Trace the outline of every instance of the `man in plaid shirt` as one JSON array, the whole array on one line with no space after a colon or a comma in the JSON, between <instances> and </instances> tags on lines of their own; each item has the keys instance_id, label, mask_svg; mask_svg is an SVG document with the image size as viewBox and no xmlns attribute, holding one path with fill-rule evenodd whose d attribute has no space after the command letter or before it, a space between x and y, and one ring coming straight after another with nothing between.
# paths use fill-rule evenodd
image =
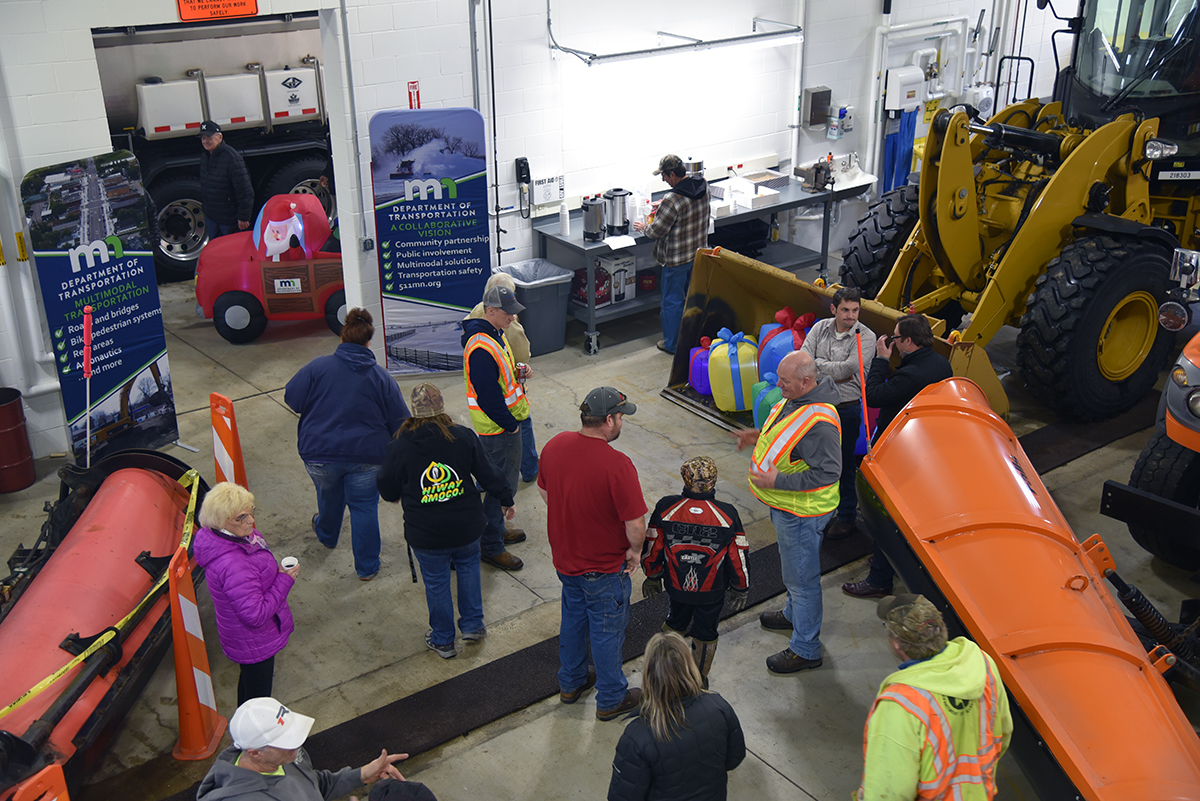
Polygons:
<instances>
[{"instance_id":1,"label":"man in plaid shirt","mask_svg":"<svg viewBox=\"0 0 1200 801\"><path fill-rule=\"evenodd\" d=\"M657 343L658 349L671 354L675 353L695 252L706 245L711 208L707 181L701 176L687 177L682 160L676 155L665 155L654 175L660 175L672 189L661 202L650 224L635 223L635 230L654 240L653 257L662 266L661 291L661 316L664 338Z\"/></svg>"}]
</instances>

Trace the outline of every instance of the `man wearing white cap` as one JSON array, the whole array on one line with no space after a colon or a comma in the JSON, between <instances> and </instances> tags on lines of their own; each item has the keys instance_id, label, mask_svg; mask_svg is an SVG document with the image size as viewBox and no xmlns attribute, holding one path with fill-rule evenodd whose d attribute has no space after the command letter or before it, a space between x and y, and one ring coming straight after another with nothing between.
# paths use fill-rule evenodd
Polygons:
<instances>
[{"instance_id":1,"label":"man wearing white cap","mask_svg":"<svg viewBox=\"0 0 1200 801\"><path fill-rule=\"evenodd\" d=\"M229 722L229 731L235 745L224 750L200 784L196 801L216 801L235 798L241 801L311 801L326 801L344 796L356 788L384 777L404 779L393 763L406 759L408 754L389 755L385 749L378 758L358 769L347 767L337 771L315 770L302 746L314 724L314 719L294 712L275 699L262 697L249 700L237 709Z\"/></svg>"}]
</instances>

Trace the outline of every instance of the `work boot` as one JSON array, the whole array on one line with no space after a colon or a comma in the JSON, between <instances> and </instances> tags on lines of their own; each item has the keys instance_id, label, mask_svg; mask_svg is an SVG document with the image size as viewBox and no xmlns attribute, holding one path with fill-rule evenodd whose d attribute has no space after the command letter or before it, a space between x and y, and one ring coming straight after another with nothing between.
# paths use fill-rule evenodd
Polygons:
<instances>
[{"instance_id":1,"label":"work boot","mask_svg":"<svg viewBox=\"0 0 1200 801\"><path fill-rule=\"evenodd\" d=\"M574 704L580 697L594 686L597 679L595 671L593 667L589 665L584 684L572 691L560 690L560 702L564 704Z\"/></svg>"},{"instance_id":2,"label":"work boot","mask_svg":"<svg viewBox=\"0 0 1200 801\"><path fill-rule=\"evenodd\" d=\"M616 706L606 709L597 708L596 715L597 719L601 721L609 721L618 718L623 714L631 711L637 709L640 705L642 698L642 690L639 688L632 688L627 691L625 698Z\"/></svg>"},{"instance_id":3,"label":"work boot","mask_svg":"<svg viewBox=\"0 0 1200 801\"><path fill-rule=\"evenodd\" d=\"M872 584L865 579L857 582L845 583L840 587L844 593L853 597L866 599L873 598L882 598L893 593L891 588L883 588Z\"/></svg>"},{"instance_id":4,"label":"work boot","mask_svg":"<svg viewBox=\"0 0 1200 801\"><path fill-rule=\"evenodd\" d=\"M522 529L518 528L506 528L503 538L503 541L506 545L524 542L527 538L526 532Z\"/></svg>"},{"instance_id":5,"label":"work boot","mask_svg":"<svg viewBox=\"0 0 1200 801\"><path fill-rule=\"evenodd\" d=\"M760 613L760 623L762 627L770 630L781 631L789 631L793 630L793 626L791 622L787 620L782 610L766 612Z\"/></svg>"},{"instance_id":6,"label":"work boot","mask_svg":"<svg viewBox=\"0 0 1200 801\"><path fill-rule=\"evenodd\" d=\"M491 556L485 555L481 555L481 561L489 564L499 569L511 572L520 570L523 566L523 561L519 558L506 551L502 551L499 553Z\"/></svg>"},{"instance_id":7,"label":"work boot","mask_svg":"<svg viewBox=\"0 0 1200 801\"><path fill-rule=\"evenodd\" d=\"M772 673L785 674L821 667L823 659L819 658L815 659L806 659L795 654L789 647L765 660L768 668Z\"/></svg>"},{"instance_id":8,"label":"work boot","mask_svg":"<svg viewBox=\"0 0 1200 801\"><path fill-rule=\"evenodd\" d=\"M835 518L825 529L824 535L827 540L835 541L843 539L854 533L857 529L855 521L852 519L847 520L840 518Z\"/></svg>"},{"instance_id":9,"label":"work boot","mask_svg":"<svg viewBox=\"0 0 1200 801\"><path fill-rule=\"evenodd\" d=\"M709 685L708 677L717 649L719 637L711 641L702 641L692 638L692 654L700 673L702 680L702 688L707 690Z\"/></svg>"}]
</instances>

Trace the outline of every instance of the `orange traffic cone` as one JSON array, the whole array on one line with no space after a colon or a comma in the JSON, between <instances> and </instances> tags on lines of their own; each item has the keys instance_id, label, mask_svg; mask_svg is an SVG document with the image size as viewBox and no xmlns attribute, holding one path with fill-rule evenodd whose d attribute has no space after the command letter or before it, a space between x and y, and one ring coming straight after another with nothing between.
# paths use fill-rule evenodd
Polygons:
<instances>
[{"instance_id":1,"label":"orange traffic cone","mask_svg":"<svg viewBox=\"0 0 1200 801\"><path fill-rule=\"evenodd\" d=\"M218 393L211 393L210 398L216 478L218 482L231 481L248 489L248 485L232 400Z\"/></svg>"},{"instance_id":2,"label":"orange traffic cone","mask_svg":"<svg viewBox=\"0 0 1200 801\"><path fill-rule=\"evenodd\" d=\"M180 736L172 755L179 760L203 760L215 753L228 721L218 713L192 577L192 569L185 547L181 546L171 560L168 570L177 687Z\"/></svg>"},{"instance_id":3,"label":"orange traffic cone","mask_svg":"<svg viewBox=\"0 0 1200 801\"><path fill-rule=\"evenodd\" d=\"M70 801L65 780L61 765L56 763L48 766L35 775L18 786L11 801Z\"/></svg>"}]
</instances>

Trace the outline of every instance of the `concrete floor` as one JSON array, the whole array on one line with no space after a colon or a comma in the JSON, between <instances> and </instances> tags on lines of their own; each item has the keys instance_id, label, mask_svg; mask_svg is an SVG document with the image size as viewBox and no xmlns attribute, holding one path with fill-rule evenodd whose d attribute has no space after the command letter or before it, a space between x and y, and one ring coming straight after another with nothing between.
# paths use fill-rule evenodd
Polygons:
<instances>
[{"instance_id":1,"label":"concrete floor","mask_svg":"<svg viewBox=\"0 0 1200 801\"><path fill-rule=\"evenodd\" d=\"M200 449L164 448L211 479L213 470L208 394L216 391L234 399L251 490L256 494L259 526L277 556L296 555L304 568L289 600L298 626L289 645L276 660L275 695L316 720L317 729L327 728L558 633L558 583L546 544L544 506L533 484L520 486L516 522L529 532L529 541L513 547L526 569L511 575L484 566L483 580L488 640L462 648L458 658L444 661L425 649L426 612L422 587L410 581L399 507L380 504L384 541L381 575L369 584L355 579L346 520L339 549L325 550L310 533L315 494L295 449L295 415L282 403L283 385L307 360L333 351L336 341L322 322L272 323L259 341L238 347L221 340L210 322L196 318L190 283L160 287L182 442ZM711 684L740 714L750 754L731 778L731 797L845 799L860 779L862 723L879 682L894 666L870 603L843 596L838 586L866 570L855 563L825 577L825 666L794 677L769 675L762 660L787 644L783 637L760 628L755 617L773 601L725 621ZM601 326L601 353L594 358L582 354L582 325L570 323L566 349L532 360L536 375L528 386L539 446L559 431L578 428L577 406L588 389L605 383L623 389L639 406L616 445L636 463L648 503L679 488L678 464L691 456L710 455L722 471L717 496L737 505L754 549L775 539L768 517L745 485L746 455L737 453L728 434L659 397L669 370L669 358L653 348L660 331L655 314ZM427 783L443 801L473 798L560 799L604 796L614 747L623 725L596 723L590 695L585 703L565 707L552 698L409 761L404 774ZM1181 599L1197 594L1184 573L1152 558L1132 541L1124 525L1098 515L1100 487L1108 477L1124 481L1150 433L1143 431L1042 476L1080 539L1099 531L1108 543L1125 578L1137 584L1173 620ZM158 799L188 786L205 773L206 763L176 763L169 755L177 736L173 668L166 658L133 709L108 756L90 778L83 799ZM39 461L39 481L27 491L0 497L0 555L37 536L43 502L58 497L57 460ZM200 596L217 699L226 715L234 709L238 669L221 654L208 596ZM400 379L406 397L414 384L428 379L442 388L451 415L467 420L461 374ZM1014 375L1004 381L1013 406L1013 428L1019 435L1044 424ZM1001 762L1001 799L1028 799L1036 797L1011 759ZM1012 364L1012 337L1000 336L988 349L999 371ZM420 721L397 721L395 737L379 744L394 753L405 749L404 729ZM639 684L640 659L625 666L633 685Z\"/></svg>"}]
</instances>

